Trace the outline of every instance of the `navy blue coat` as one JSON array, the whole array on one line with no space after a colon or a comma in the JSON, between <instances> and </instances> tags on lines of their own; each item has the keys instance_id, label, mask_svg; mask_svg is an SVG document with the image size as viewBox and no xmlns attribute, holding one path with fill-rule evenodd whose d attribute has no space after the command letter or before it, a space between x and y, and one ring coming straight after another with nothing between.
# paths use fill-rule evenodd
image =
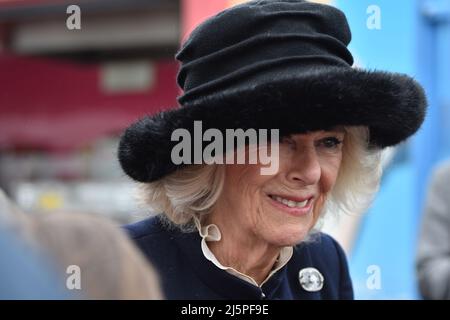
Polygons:
<instances>
[{"instance_id":1,"label":"navy blue coat","mask_svg":"<svg viewBox=\"0 0 450 320\"><path fill-rule=\"evenodd\" d=\"M169 230L162 225L158 217L147 219L124 227L129 233L132 239L147 257L159 273L164 293L167 299L303 299L353 299L353 291L346 260L343 250L334 239L328 235L321 233L315 241L301 244L296 246L291 260L281 269L276 273L260 288L240 279L217 267L204 257L201 248L201 238L197 232L185 233L175 230ZM298 276L300 270L307 267L314 267L324 276L324 284L322 290L315 292L309 292L303 289L299 282Z\"/></svg>"}]
</instances>

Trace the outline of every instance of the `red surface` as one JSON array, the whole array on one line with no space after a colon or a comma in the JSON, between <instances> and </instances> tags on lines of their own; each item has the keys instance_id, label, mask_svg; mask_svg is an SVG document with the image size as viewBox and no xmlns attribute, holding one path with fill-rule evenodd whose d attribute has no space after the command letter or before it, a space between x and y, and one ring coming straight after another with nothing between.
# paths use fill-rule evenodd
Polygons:
<instances>
[{"instance_id":1,"label":"red surface","mask_svg":"<svg viewBox=\"0 0 450 320\"><path fill-rule=\"evenodd\" d=\"M177 105L176 97L180 92L176 84L177 65L175 61L160 62L156 67L156 85L147 92L113 95L102 92L99 79L99 66L78 64L53 60L0 55L0 148L39 148L53 150L78 148L87 145L92 141L107 134L118 134L128 125L144 114L152 114L158 110L170 108ZM229 4L228 0L182 0L182 33L184 37L206 18L226 8ZM64 2L56 0L13 0L0 2L0 8L11 6Z\"/></svg>"},{"instance_id":2,"label":"red surface","mask_svg":"<svg viewBox=\"0 0 450 320\"><path fill-rule=\"evenodd\" d=\"M173 61L158 62L155 66L156 79L154 87L145 92L121 94L107 94L100 89L99 66L34 58L29 58L0 55L0 148L28 148L63 149L80 147L103 135L120 133L126 126L141 116L176 106L176 98L178 91L175 80L178 65Z\"/></svg>"},{"instance_id":3,"label":"red surface","mask_svg":"<svg viewBox=\"0 0 450 320\"><path fill-rule=\"evenodd\" d=\"M210 16L211 16L225 9L228 5L228 0L216 0L212 1L198 0L181 0L182 18L182 39L184 40L189 33L200 23Z\"/></svg>"}]
</instances>

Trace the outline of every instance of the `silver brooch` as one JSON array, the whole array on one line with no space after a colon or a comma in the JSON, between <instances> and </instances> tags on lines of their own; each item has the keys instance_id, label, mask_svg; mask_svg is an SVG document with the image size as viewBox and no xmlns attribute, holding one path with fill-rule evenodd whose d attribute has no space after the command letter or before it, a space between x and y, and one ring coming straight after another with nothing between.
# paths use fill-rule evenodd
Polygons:
<instances>
[{"instance_id":1,"label":"silver brooch","mask_svg":"<svg viewBox=\"0 0 450 320\"><path fill-rule=\"evenodd\" d=\"M323 286L324 280L324 278L322 274L315 268L309 267L310 268L305 268L300 270L299 273L299 282L303 289L309 292L316 292L321 290Z\"/></svg>"}]
</instances>

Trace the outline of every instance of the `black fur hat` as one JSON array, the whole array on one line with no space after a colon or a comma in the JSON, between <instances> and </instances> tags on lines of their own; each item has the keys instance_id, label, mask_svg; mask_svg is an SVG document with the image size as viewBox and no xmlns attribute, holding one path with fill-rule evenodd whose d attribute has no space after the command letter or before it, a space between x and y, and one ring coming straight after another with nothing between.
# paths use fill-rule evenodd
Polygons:
<instances>
[{"instance_id":1,"label":"black fur hat","mask_svg":"<svg viewBox=\"0 0 450 320\"><path fill-rule=\"evenodd\" d=\"M194 120L201 120L204 129L216 128L222 131L226 129L279 129L281 135L324 129L337 125L363 125L369 127L371 147L381 148L398 144L416 132L424 120L427 102L422 87L407 75L385 72L360 70L352 67L353 58L347 47L351 39L351 34L345 15L335 7L298 0L261 0L252 1L227 9L205 21L193 31L176 56L181 63L177 81L185 93L178 98L181 107L143 118L129 127L122 136L119 148L119 160L124 171L133 179L143 182L155 181L172 172L178 167L171 160L171 149L177 143L171 140L171 133L178 128L184 128L192 132Z\"/></svg>"}]
</instances>

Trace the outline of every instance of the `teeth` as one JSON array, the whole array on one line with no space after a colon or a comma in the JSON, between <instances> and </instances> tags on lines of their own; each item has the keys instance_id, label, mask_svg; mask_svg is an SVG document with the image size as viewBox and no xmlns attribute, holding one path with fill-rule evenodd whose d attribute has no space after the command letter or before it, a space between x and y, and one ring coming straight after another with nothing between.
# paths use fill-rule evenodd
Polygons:
<instances>
[{"instance_id":1,"label":"teeth","mask_svg":"<svg viewBox=\"0 0 450 320\"><path fill-rule=\"evenodd\" d=\"M300 208L305 207L308 201L309 200L305 200L301 202L298 202L282 198L278 196L271 196L271 198L289 207L298 207Z\"/></svg>"}]
</instances>

